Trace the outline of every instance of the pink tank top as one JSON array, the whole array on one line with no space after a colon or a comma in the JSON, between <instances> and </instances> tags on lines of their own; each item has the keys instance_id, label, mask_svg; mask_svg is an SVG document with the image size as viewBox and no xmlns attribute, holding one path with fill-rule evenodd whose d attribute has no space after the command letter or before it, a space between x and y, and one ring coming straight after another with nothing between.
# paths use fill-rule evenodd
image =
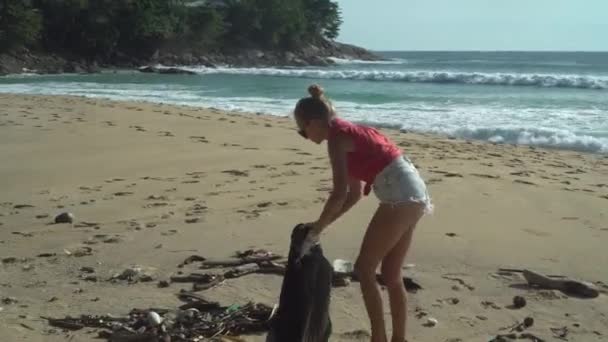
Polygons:
<instances>
[{"instance_id":1,"label":"pink tank top","mask_svg":"<svg viewBox=\"0 0 608 342\"><path fill-rule=\"evenodd\" d=\"M365 182L364 195L368 195L371 190L371 186L378 174L397 157L401 155L401 149L377 130L375 128L357 124L338 118L334 118L330 123L330 127L329 140L341 133L351 138L354 144L354 150L348 153L347 158L347 163L348 173L351 177Z\"/></svg>"}]
</instances>

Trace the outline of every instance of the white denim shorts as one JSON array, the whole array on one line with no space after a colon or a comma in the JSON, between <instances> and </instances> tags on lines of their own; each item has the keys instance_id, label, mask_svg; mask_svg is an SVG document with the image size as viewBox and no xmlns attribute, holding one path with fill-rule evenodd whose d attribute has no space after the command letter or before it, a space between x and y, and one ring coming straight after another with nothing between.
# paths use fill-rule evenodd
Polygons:
<instances>
[{"instance_id":1,"label":"white denim shorts","mask_svg":"<svg viewBox=\"0 0 608 342\"><path fill-rule=\"evenodd\" d=\"M396 205L413 202L425 204L425 213L431 212L433 208L426 184L413 164L406 156L400 156L395 159L378 174L375 179L373 185L374 193L381 203Z\"/></svg>"}]
</instances>

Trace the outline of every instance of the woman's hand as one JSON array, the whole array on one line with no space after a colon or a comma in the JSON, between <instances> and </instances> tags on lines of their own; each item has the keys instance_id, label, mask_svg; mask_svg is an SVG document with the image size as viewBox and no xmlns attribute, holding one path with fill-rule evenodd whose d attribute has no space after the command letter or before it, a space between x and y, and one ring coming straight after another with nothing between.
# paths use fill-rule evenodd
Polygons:
<instances>
[{"instance_id":1,"label":"woman's hand","mask_svg":"<svg viewBox=\"0 0 608 342\"><path fill-rule=\"evenodd\" d=\"M309 223L309 224L311 228L309 233L317 236L319 236L324 228L324 227L321 226L318 221L314 221L316 222Z\"/></svg>"},{"instance_id":2,"label":"woman's hand","mask_svg":"<svg viewBox=\"0 0 608 342\"><path fill-rule=\"evenodd\" d=\"M312 248L319 243L321 230L316 222L313 222L305 224L309 229L307 234L302 244L300 252L299 258L301 258L309 253Z\"/></svg>"}]
</instances>

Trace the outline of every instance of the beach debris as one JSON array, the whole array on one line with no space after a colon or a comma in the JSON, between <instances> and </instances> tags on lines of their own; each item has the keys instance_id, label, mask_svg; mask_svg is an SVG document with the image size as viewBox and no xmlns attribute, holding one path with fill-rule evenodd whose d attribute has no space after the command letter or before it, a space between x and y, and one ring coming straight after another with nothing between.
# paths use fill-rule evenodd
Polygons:
<instances>
[{"instance_id":1,"label":"beach debris","mask_svg":"<svg viewBox=\"0 0 608 342\"><path fill-rule=\"evenodd\" d=\"M240 341L231 337L240 335L262 333L269 330L268 321L273 308L263 304L250 302L243 305L235 304L228 306L221 306L215 302L209 302L196 295L180 293L179 298L187 302L188 308L171 309L153 308L143 310L139 309L132 309L130 313L124 317L85 315L78 317L68 317L61 319L43 317L52 326L67 330L79 330L86 327L103 329L98 332L98 337L111 341L201 341L211 338L222 338L226 341Z\"/></svg>"},{"instance_id":2,"label":"beach debris","mask_svg":"<svg viewBox=\"0 0 608 342\"><path fill-rule=\"evenodd\" d=\"M110 279L112 281L122 280L130 283L143 282L149 282L154 280L154 276L153 276L155 269L149 267L145 267L137 265L132 265L121 272L113 275Z\"/></svg>"},{"instance_id":3,"label":"beach debris","mask_svg":"<svg viewBox=\"0 0 608 342\"><path fill-rule=\"evenodd\" d=\"M178 267L182 267L193 262L201 262L201 269L232 267L253 263L283 259L282 256L263 249L250 249L245 251L238 251L235 253L235 257L227 259L210 260L201 256L193 255L185 259Z\"/></svg>"},{"instance_id":4,"label":"beach debris","mask_svg":"<svg viewBox=\"0 0 608 342\"><path fill-rule=\"evenodd\" d=\"M84 266L80 268L80 271L84 273L93 273L95 272L94 268L85 266Z\"/></svg>"},{"instance_id":5,"label":"beach debris","mask_svg":"<svg viewBox=\"0 0 608 342\"><path fill-rule=\"evenodd\" d=\"M162 319L159 314L154 311L149 311L147 315L147 320L149 325L152 326L157 326L161 324L163 320Z\"/></svg>"},{"instance_id":6,"label":"beach debris","mask_svg":"<svg viewBox=\"0 0 608 342\"><path fill-rule=\"evenodd\" d=\"M256 263L249 263L247 264L241 265L234 268L224 274L225 278L237 278L245 275L254 273L260 270L260 266Z\"/></svg>"},{"instance_id":7,"label":"beach debris","mask_svg":"<svg viewBox=\"0 0 608 342\"><path fill-rule=\"evenodd\" d=\"M277 261L283 257L263 249L250 249L242 252L237 251L234 258L210 260L199 255L193 255L185 259L177 268L182 268L186 265L195 262L201 262L200 269L223 268L231 268L222 274L192 273L188 275L178 275L170 277L170 281L182 283L189 282L193 283L193 291L199 291L206 290L219 284L226 279L231 279L241 277L250 274L267 274L284 275L286 270L286 266L284 261ZM337 287L344 287L349 285L353 281L359 281L351 261L340 259L336 259L333 264L333 269L332 286ZM403 280L405 288L409 292L414 293L423 288L412 279L404 276ZM385 285L381 275L377 274L378 283L383 286Z\"/></svg>"},{"instance_id":8,"label":"beach debris","mask_svg":"<svg viewBox=\"0 0 608 342\"><path fill-rule=\"evenodd\" d=\"M15 257L6 257L1 259L2 264L12 264L17 262L19 260Z\"/></svg>"},{"instance_id":9,"label":"beach debris","mask_svg":"<svg viewBox=\"0 0 608 342\"><path fill-rule=\"evenodd\" d=\"M69 223L73 223L75 218L74 214L73 214L69 212L64 212L59 214L55 217L54 221L56 224Z\"/></svg>"},{"instance_id":10,"label":"beach debris","mask_svg":"<svg viewBox=\"0 0 608 342\"><path fill-rule=\"evenodd\" d=\"M72 251L68 250L69 249L64 249L64 253L69 256L80 257L92 255L92 248L86 246L82 246L77 248Z\"/></svg>"},{"instance_id":11,"label":"beach debris","mask_svg":"<svg viewBox=\"0 0 608 342\"><path fill-rule=\"evenodd\" d=\"M563 327L557 328L550 328L550 329L552 332L554 337L559 339L566 340L569 333L569 331L568 327L564 326Z\"/></svg>"},{"instance_id":12,"label":"beach debris","mask_svg":"<svg viewBox=\"0 0 608 342\"><path fill-rule=\"evenodd\" d=\"M519 309L525 307L527 303L525 298L521 296L514 296L513 299L513 307L517 309Z\"/></svg>"},{"instance_id":13,"label":"beach debris","mask_svg":"<svg viewBox=\"0 0 608 342\"><path fill-rule=\"evenodd\" d=\"M6 305L9 305L18 303L18 300L14 297L6 297L2 298L2 303Z\"/></svg>"},{"instance_id":14,"label":"beach debris","mask_svg":"<svg viewBox=\"0 0 608 342\"><path fill-rule=\"evenodd\" d=\"M526 269L505 269L503 268L499 271L506 272L521 273L531 288L550 290L558 290L567 295L582 298L594 298L598 297L600 292L595 284L588 282L571 279L564 276L554 275L546 275Z\"/></svg>"},{"instance_id":15,"label":"beach debris","mask_svg":"<svg viewBox=\"0 0 608 342\"><path fill-rule=\"evenodd\" d=\"M523 332L528 328L534 326L534 319L531 317L527 317L521 322L517 322L510 326L499 329L502 330L509 330L509 333L505 334L499 334L493 339L489 342L509 341L515 339L525 339L530 340L536 342L544 342L545 340L537 336L527 332Z\"/></svg>"},{"instance_id":16,"label":"beach debris","mask_svg":"<svg viewBox=\"0 0 608 342\"><path fill-rule=\"evenodd\" d=\"M354 265L351 261L340 259L335 259L333 262L333 268L334 272L343 273L349 273L354 271Z\"/></svg>"},{"instance_id":17,"label":"beach debris","mask_svg":"<svg viewBox=\"0 0 608 342\"><path fill-rule=\"evenodd\" d=\"M438 324L438 320L435 318L431 317L427 317L427 319L425 323L424 322L424 326L429 327L433 327L437 325Z\"/></svg>"},{"instance_id":18,"label":"beach debris","mask_svg":"<svg viewBox=\"0 0 608 342\"><path fill-rule=\"evenodd\" d=\"M501 308L500 306L491 301L482 301L481 304L484 308L491 308L496 310L500 310Z\"/></svg>"},{"instance_id":19,"label":"beach debris","mask_svg":"<svg viewBox=\"0 0 608 342\"><path fill-rule=\"evenodd\" d=\"M461 278L448 274L444 274L446 275L442 275L442 278L449 280L455 281L459 283L460 285L465 287L466 288L470 291L476 290L474 286L469 284L464 280Z\"/></svg>"},{"instance_id":20,"label":"beach debris","mask_svg":"<svg viewBox=\"0 0 608 342\"><path fill-rule=\"evenodd\" d=\"M533 334L529 333L519 333L521 334L514 333L510 333L508 334L500 334L495 337L488 342L508 342L512 340L518 339L522 339L527 340L534 342L543 342L547 341Z\"/></svg>"}]
</instances>

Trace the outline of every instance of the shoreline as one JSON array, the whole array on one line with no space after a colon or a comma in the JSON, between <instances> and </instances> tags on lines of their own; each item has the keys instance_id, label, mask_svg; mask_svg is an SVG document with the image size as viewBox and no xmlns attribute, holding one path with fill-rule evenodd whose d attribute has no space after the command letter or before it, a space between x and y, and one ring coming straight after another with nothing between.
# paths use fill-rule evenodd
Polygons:
<instances>
[{"instance_id":1,"label":"shoreline","mask_svg":"<svg viewBox=\"0 0 608 342\"><path fill-rule=\"evenodd\" d=\"M237 251L260 247L285 256L291 230L296 223L307 222L317 215L331 187L331 169L324 149L299 137L290 118L133 101L115 101L79 96L0 95L0 158L7 162L0 164L0 254L1 290L0 335L8 341L97 341L99 329L63 330L50 327L40 316L59 318L89 314L126 315L132 308L175 308L182 304L175 294L193 289L191 284L172 282L161 288L156 284L179 273L218 272L222 270L200 270L196 264L178 267L190 255L225 259ZM423 287L417 293L409 295L408 340L486 342L514 323L531 316L535 323L525 331L549 341L556 336L555 329L568 328L568 338L575 341L600 342L608 335L608 317L602 312L608 303L608 271L604 266L608 256L604 243L608 233L608 159L584 153L502 145L380 129L393 139L416 165L427 184L436 209L417 226L406 273ZM322 237L323 250L330 261L337 259L355 260L366 226L378 204L371 194L330 228ZM369 326L358 286L354 284L332 289L331 316L334 327L331 342L369 341ZM251 301L272 305L277 302L282 278L270 275L253 275L229 280L198 294L227 306ZM557 290L540 290L524 287L521 275L500 273L498 268L528 268L544 274L557 274L591 282L601 290L600 297L584 300L570 297ZM108 280L136 264L152 274L153 282L133 282ZM76 216L74 224L51 224L55 215L66 210ZM510 308L514 296L523 296L528 304L523 309ZM263 342L264 335L243 336L246 341ZM424 326L429 316L440 323L431 328Z\"/></svg>"},{"instance_id":2,"label":"shoreline","mask_svg":"<svg viewBox=\"0 0 608 342\"><path fill-rule=\"evenodd\" d=\"M469 143L486 144L494 146L503 146L515 148L520 148L550 152L558 152L580 154L591 156L595 156L600 159L604 158L608 160L608 152L596 152L556 147L539 146L530 144L521 144L494 142L486 140L470 138L464 138L449 134L445 134L396 128L392 125L388 124L375 124L363 121L353 120L356 122L372 126L379 129L386 130L395 134L411 134L423 137L433 138L445 140L450 140L462 143ZM125 100L93 95L54 95L36 94L6 93L0 92L0 96L4 95L13 96L57 97L84 99L94 99L119 103L127 102L167 106L181 106L193 109L199 109L224 112L233 115L273 118L289 119L290 115L277 115L268 113L260 112L220 109L212 106L194 105L183 103L176 103L146 100ZM125 69L124 71L136 72L134 71ZM111 74L114 72L107 72Z\"/></svg>"}]
</instances>

